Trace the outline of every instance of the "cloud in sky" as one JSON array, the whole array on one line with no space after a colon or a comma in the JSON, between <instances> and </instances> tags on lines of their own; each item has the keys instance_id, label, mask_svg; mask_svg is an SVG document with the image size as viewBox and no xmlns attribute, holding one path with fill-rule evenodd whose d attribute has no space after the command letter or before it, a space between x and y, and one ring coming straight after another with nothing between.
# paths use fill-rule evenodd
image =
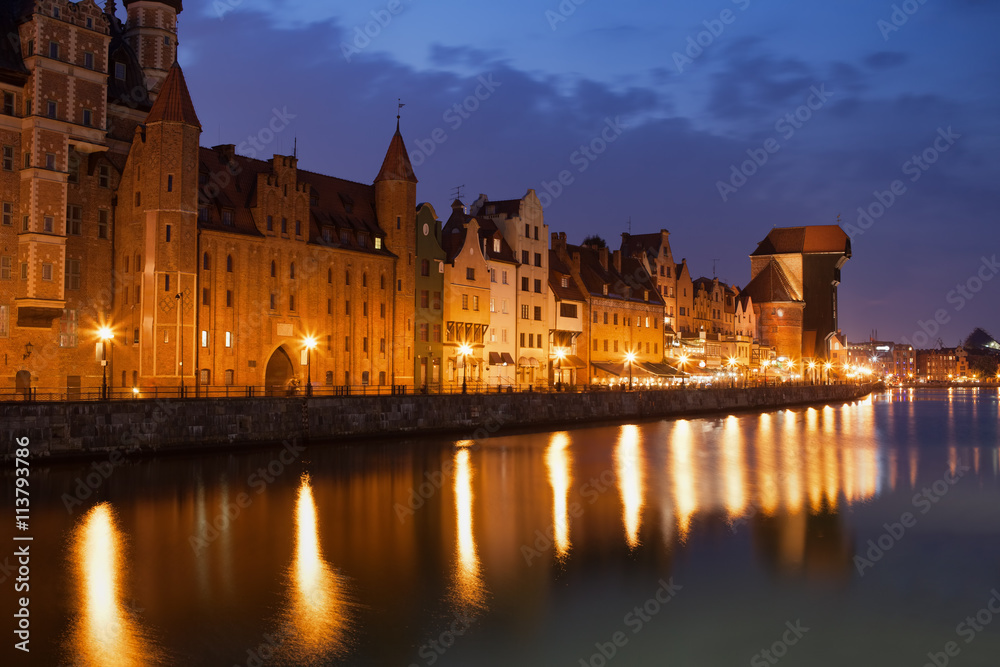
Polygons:
<instances>
[{"instance_id":1,"label":"cloud in sky","mask_svg":"<svg viewBox=\"0 0 1000 667\"><path fill-rule=\"evenodd\" d=\"M375 176L394 126L397 97L404 101L402 128L420 180L418 196L445 213L453 187L463 183L469 200L482 191L494 198L519 197L530 187L541 193L566 169L575 180L546 210L546 221L575 240L599 232L614 244L630 216L635 233L668 228L676 256L688 258L696 275L710 275L717 257L719 277L740 286L749 280L749 253L772 226L851 222L898 178L907 191L854 242L854 257L843 270L841 325L853 340L874 328L895 338L910 335L954 286L975 273L983 253L1000 253L998 174L1000 49L987 23L997 10L975 3L928 3L886 41L876 26L892 9L856 0L832 6L775 7L755 0L717 3L585 2L552 31L544 11L560 7L519 0L501 5L409 0L348 63L341 46L389 7L389 2L323 3L241 0L220 19L211 6L185 9L180 21L180 58L204 127L202 144L239 143L265 125L276 107L296 116L267 151L289 153L297 136L301 167L369 183ZM1000 300L1000 277L957 313L943 331L949 345L978 325L1000 330L995 304ZM724 202L717 185L770 137L782 147ZM628 128L581 172L572 154L597 137L608 120L618 118ZM939 128L949 128L961 136L914 180L904 170L908 161L933 147ZM689 36L708 44L685 72L678 72L670 54L684 48ZM825 87L829 98L815 109L807 109L813 87ZM474 98L483 78L496 83L484 100ZM437 127L447 135L444 143L432 140ZM734 18L717 29L724 9Z\"/></svg>"}]
</instances>

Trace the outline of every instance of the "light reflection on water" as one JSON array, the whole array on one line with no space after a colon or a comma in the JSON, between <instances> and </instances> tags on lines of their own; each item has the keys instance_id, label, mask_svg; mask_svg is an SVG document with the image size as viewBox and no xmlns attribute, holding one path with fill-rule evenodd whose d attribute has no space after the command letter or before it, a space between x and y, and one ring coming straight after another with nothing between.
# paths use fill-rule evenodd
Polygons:
<instances>
[{"instance_id":1,"label":"light reflection on water","mask_svg":"<svg viewBox=\"0 0 1000 667\"><path fill-rule=\"evenodd\" d=\"M109 482L119 517L106 502L73 519L71 558L78 603L66 651L75 663L90 665L184 664L185 659L165 660L148 636L163 637L170 656L218 645L218 659L190 664L242 664L267 632L282 638L274 664L428 664L415 657L422 643L451 627L455 618L470 619L502 642L517 634L497 618L513 618L527 628L577 606L598 609L602 600L561 601L562 589L594 593L587 586L606 576L671 575L684 553L712 553L753 581L754 571L871 585L856 578L853 565L862 517L890 497L898 505L869 521L877 529L909 508L912 493L959 466L973 466L982 488L995 488L1000 461L995 422L997 393L979 394L979 430L969 430L968 394L942 391L934 403L919 392L900 392L846 405L497 437L482 443L430 440L382 446L318 447L259 493L245 482L271 455L199 460L196 474L187 474L179 464L155 460L143 465L144 478L124 467ZM190 535L202 534L244 492L253 500L199 552L186 548ZM127 573L125 552L169 555L158 564L137 559ZM135 582L142 582L141 619L124 603L136 595ZM907 542L891 555L897 559L919 543ZM52 501L54 517L66 516L57 496ZM176 619L196 614L199 620L184 624ZM475 628L460 643L474 643ZM160 581L166 569L177 576ZM464 664L449 656L443 664Z\"/></svg>"}]
</instances>

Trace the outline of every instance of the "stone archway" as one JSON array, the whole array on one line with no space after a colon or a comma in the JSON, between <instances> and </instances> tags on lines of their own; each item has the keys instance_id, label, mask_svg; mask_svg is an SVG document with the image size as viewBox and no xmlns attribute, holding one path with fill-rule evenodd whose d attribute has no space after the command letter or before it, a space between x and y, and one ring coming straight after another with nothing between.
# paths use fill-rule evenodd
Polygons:
<instances>
[{"instance_id":1,"label":"stone archway","mask_svg":"<svg viewBox=\"0 0 1000 667\"><path fill-rule=\"evenodd\" d=\"M294 370L291 360L283 347L278 347L268 361L265 371L265 387L267 395L285 395L290 380L295 377Z\"/></svg>"}]
</instances>

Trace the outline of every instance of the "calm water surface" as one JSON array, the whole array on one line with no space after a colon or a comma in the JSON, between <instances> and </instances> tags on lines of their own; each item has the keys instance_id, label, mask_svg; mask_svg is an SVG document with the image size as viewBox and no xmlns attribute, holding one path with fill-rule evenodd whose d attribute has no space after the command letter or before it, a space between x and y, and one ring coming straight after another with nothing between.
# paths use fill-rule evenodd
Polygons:
<instances>
[{"instance_id":1,"label":"calm water surface","mask_svg":"<svg viewBox=\"0 0 1000 667\"><path fill-rule=\"evenodd\" d=\"M228 455L138 461L121 466L81 505L69 502L90 464L35 467L32 474L31 660L5 647L17 664L142 665L769 665L780 656L782 665L920 665L954 641L956 666L1000 665L1000 615L987 611L1000 582L1000 398L995 388L888 392L853 404L704 419L652 422L493 438L484 442L424 439L384 444L311 445L295 457L278 449ZM14 595L7 580L3 600L9 624ZM12 477L7 470L7 507L13 507Z\"/></svg>"}]
</instances>

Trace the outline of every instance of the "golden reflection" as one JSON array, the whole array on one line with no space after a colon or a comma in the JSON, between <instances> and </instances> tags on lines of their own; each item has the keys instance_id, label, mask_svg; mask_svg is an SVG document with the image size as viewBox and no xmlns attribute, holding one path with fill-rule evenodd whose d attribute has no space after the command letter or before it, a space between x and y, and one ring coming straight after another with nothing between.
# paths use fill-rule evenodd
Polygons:
<instances>
[{"instance_id":1,"label":"golden reflection","mask_svg":"<svg viewBox=\"0 0 1000 667\"><path fill-rule=\"evenodd\" d=\"M743 455L743 447L739 420L734 416L728 416L723 431L722 453L723 457L723 470L725 490L725 504L730 519L738 517L744 512L746 505L746 494L744 481L746 464Z\"/></svg>"},{"instance_id":2,"label":"golden reflection","mask_svg":"<svg viewBox=\"0 0 1000 667\"><path fill-rule=\"evenodd\" d=\"M570 440L565 432L554 433L546 451L545 458L549 481L553 495L553 505L552 510L554 539L557 556L562 559L568 554L570 547L570 529L568 509L567 505L569 488L571 483L569 455L566 451Z\"/></svg>"},{"instance_id":3,"label":"golden reflection","mask_svg":"<svg viewBox=\"0 0 1000 667\"><path fill-rule=\"evenodd\" d=\"M692 457L693 444L690 421L681 419L677 421L672 432L671 443L671 469L679 537L681 541L685 540L690 527L691 516L697 511L697 498L695 488L695 469Z\"/></svg>"},{"instance_id":4,"label":"golden reflection","mask_svg":"<svg viewBox=\"0 0 1000 667\"><path fill-rule=\"evenodd\" d=\"M789 512L798 513L802 506L801 453L803 442L796 431L796 414L788 409L784 415L784 432L781 438L782 460L782 475L784 482L785 504Z\"/></svg>"},{"instance_id":5,"label":"golden reflection","mask_svg":"<svg viewBox=\"0 0 1000 667\"><path fill-rule=\"evenodd\" d=\"M826 435L822 442L821 451L823 466L823 483L827 505L832 510L836 509L838 502L838 496L840 488L839 467L838 463L839 451L829 438L837 433L835 423L837 414L832 406L824 406L824 422L827 426Z\"/></svg>"},{"instance_id":6,"label":"golden reflection","mask_svg":"<svg viewBox=\"0 0 1000 667\"><path fill-rule=\"evenodd\" d=\"M802 440L806 449L806 479L810 508L814 513L818 513L822 508L823 490L823 477L821 469L822 461L822 451L819 426L819 411L811 407L806 410L805 431Z\"/></svg>"},{"instance_id":7,"label":"golden reflection","mask_svg":"<svg viewBox=\"0 0 1000 667\"><path fill-rule=\"evenodd\" d=\"M480 575L480 563L476 546L473 528L473 510L472 467L469 450L465 448L455 450L455 472L454 487L457 539L456 595L461 603L473 606L481 605L484 598L484 590Z\"/></svg>"},{"instance_id":8,"label":"golden reflection","mask_svg":"<svg viewBox=\"0 0 1000 667\"><path fill-rule=\"evenodd\" d=\"M309 476L304 474L301 479L295 510L296 536L292 574L292 587L288 611L288 649L297 661L326 657L343 649L348 618L344 587L339 577L324 559L319 540L317 511Z\"/></svg>"},{"instance_id":9,"label":"golden reflection","mask_svg":"<svg viewBox=\"0 0 1000 667\"><path fill-rule=\"evenodd\" d=\"M953 478L955 474L957 466L957 448L953 445L948 447L948 464L950 473Z\"/></svg>"},{"instance_id":10,"label":"golden reflection","mask_svg":"<svg viewBox=\"0 0 1000 667\"><path fill-rule=\"evenodd\" d=\"M775 460L773 433L771 427L772 414L767 413L759 415L756 444L757 488L760 508L765 515L773 515L778 507L778 489L777 466Z\"/></svg>"},{"instance_id":11,"label":"golden reflection","mask_svg":"<svg viewBox=\"0 0 1000 667\"><path fill-rule=\"evenodd\" d=\"M911 489L915 488L917 479L919 458L918 448L913 447L908 451L909 467L909 480Z\"/></svg>"},{"instance_id":12,"label":"golden reflection","mask_svg":"<svg viewBox=\"0 0 1000 667\"><path fill-rule=\"evenodd\" d=\"M639 543L639 532L644 499L643 472L644 461L639 436L639 428L635 425L623 425L614 455L619 489L622 501L623 521L629 548L636 548Z\"/></svg>"},{"instance_id":13,"label":"golden reflection","mask_svg":"<svg viewBox=\"0 0 1000 667\"><path fill-rule=\"evenodd\" d=\"M125 561L122 535L116 525L113 511L108 503L101 503L91 509L74 532L72 553L78 592L78 619L71 634L70 646L74 656L74 664L119 667L159 664L161 659L125 602L123 577Z\"/></svg>"}]
</instances>

